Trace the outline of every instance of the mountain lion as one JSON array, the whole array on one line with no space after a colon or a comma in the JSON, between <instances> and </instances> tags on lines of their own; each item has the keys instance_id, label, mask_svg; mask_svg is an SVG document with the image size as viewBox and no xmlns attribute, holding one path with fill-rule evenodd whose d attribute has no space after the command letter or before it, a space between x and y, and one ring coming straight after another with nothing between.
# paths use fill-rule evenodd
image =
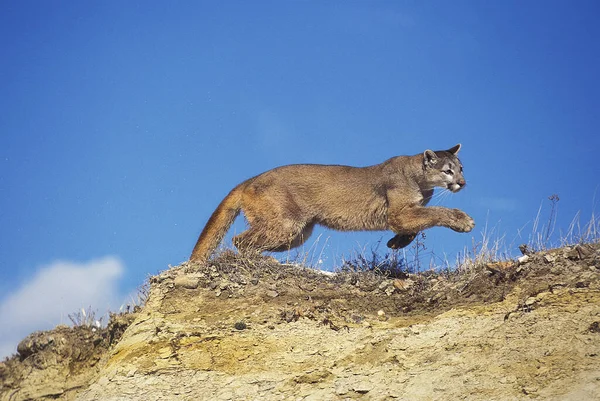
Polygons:
<instances>
[{"instance_id":1,"label":"mountain lion","mask_svg":"<svg viewBox=\"0 0 600 401\"><path fill-rule=\"evenodd\" d=\"M441 207L425 207L432 198L435 186L457 192L466 186L462 165L457 156L461 144L444 151L428 151L412 156L396 156L380 164L367 167L303 164L278 167L242 182L228 194L213 213L202 231L190 257L191 262L206 261L221 241L239 212L243 211L249 225L248 229L232 239L239 252L285 251L299 246L307 240L316 224L342 231L373 230L390 230L397 234L386 243L389 248L398 249L409 245L420 231L436 226L444 226L458 232L470 232L475 224L472 218L461 210Z\"/></svg>"}]
</instances>

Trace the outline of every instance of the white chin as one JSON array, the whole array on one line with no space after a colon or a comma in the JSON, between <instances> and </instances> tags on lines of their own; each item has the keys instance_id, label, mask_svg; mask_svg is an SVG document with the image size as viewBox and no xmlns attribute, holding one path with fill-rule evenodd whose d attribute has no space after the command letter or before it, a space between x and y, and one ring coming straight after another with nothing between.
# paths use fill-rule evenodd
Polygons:
<instances>
[{"instance_id":1,"label":"white chin","mask_svg":"<svg viewBox=\"0 0 600 401\"><path fill-rule=\"evenodd\" d=\"M458 184L454 184L450 186L450 190L453 192L456 192L460 190L461 188Z\"/></svg>"}]
</instances>

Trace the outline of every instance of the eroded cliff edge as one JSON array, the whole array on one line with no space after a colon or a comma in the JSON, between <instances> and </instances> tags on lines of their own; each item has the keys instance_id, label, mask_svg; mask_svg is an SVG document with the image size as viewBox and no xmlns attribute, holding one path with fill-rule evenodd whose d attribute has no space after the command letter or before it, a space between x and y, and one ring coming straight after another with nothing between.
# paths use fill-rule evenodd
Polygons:
<instances>
[{"instance_id":1,"label":"eroded cliff edge","mask_svg":"<svg viewBox=\"0 0 600 401\"><path fill-rule=\"evenodd\" d=\"M523 263L507 262L488 264L462 273L424 273L391 278L368 272L346 272L330 275L297 266L281 265L267 258L243 259L227 252L208 266L182 264L151 278L150 295L142 311L114 317L108 328L93 332L88 327L58 328L50 332L34 333L20 344L19 355L0 364L1 400L53 399L77 400L228 400L311 399L318 400L465 399L474 400L543 399L569 400L600 399L600 246L589 244L536 253Z\"/></svg>"}]
</instances>

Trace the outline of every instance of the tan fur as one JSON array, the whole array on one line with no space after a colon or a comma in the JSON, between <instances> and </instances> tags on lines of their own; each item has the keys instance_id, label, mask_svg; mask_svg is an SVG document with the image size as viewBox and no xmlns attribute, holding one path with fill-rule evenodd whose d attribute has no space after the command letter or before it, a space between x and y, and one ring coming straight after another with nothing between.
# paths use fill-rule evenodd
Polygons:
<instances>
[{"instance_id":1,"label":"tan fur","mask_svg":"<svg viewBox=\"0 0 600 401\"><path fill-rule=\"evenodd\" d=\"M460 210L441 207L425 207L431 198L435 186L446 188L456 192L464 187L465 183L462 173L462 166L456 155L461 145L457 145L449 150L433 152L429 150L414 156L397 156L377 165L362 168L336 165L314 165L306 164L282 166L266 172L241 183L228 194L209 219L196 244L190 258L194 262L206 261L223 238L236 216L242 210L249 224L248 229L233 239L235 246L242 252L283 251L299 246L307 240L316 224L342 231L375 230L391 230L396 234L388 243L388 247L397 249L408 245L420 231L436 226L444 226L459 232L468 232L475 226L472 218Z\"/></svg>"}]
</instances>

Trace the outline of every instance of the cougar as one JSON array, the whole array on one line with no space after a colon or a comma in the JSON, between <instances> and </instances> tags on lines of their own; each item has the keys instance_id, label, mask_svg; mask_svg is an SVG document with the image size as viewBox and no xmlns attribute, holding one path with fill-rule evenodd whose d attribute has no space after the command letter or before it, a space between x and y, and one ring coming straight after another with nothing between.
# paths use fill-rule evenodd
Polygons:
<instances>
[{"instance_id":1,"label":"cougar","mask_svg":"<svg viewBox=\"0 0 600 401\"><path fill-rule=\"evenodd\" d=\"M336 165L298 164L278 167L242 182L227 195L213 213L202 231L190 257L191 262L205 262L222 240L237 215L243 210L249 228L233 238L234 245L241 253L270 251L275 252L288 250L299 246L307 240L316 224L340 231L377 230L391 230L396 234L387 243L388 248L399 249L410 244L420 231L436 226L444 226L458 232L470 232L475 224L471 217L461 210L435 206L427 207L436 186L456 193L466 186L462 165L457 155L462 145L458 145L443 151L428 150L413 156L396 156L380 164L367 167L356 167Z\"/></svg>"}]
</instances>

